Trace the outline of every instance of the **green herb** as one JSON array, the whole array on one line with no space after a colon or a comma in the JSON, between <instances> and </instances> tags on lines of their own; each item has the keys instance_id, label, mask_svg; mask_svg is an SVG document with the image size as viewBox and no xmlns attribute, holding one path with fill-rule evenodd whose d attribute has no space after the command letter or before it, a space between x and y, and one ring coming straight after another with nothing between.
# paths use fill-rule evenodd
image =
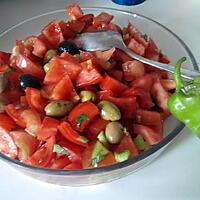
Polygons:
<instances>
[{"instance_id":1,"label":"green herb","mask_svg":"<svg viewBox=\"0 0 200 200\"><path fill-rule=\"evenodd\" d=\"M98 167L98 163L105 158L103 157L105 156L99 155L98 155L92 159L92 166L97 167Z\"/></svg>"},{"instance_id":2,"label":"green herb","mask_svg":"<svg viewBox=\"0 0 200 200\"><path fill-rule=\"evenodd\" d=\"M141 150L145 150L149 148L149 144L145 141L141 135L137 135L137 136L138 137L134 138L134 142L137 148L137 149Z\"/></svg>"},{"instance_id":3,"label":"green herb","mask_svg":"<svg viewBox=\"0 0 200 200\"><path fill-rule=\"evenodd\" d=\"M108 142L106 138L105 133L104 131L101 131L97 137L98 140L105 145L108 145Z\"/></svg>"},{"instance_id":4,"label":"green herb","mask_svg":"<svg viewBox=\"0 0 200 200\"><path fill-rule=\"evenodd\" d=\"M76 121L78 125L81 125L81 123L89 119L87 115L83 114L81 114L77 117Z\"/></svg>"},{"instance_id":5,"label":"green herb","mask_svg":"<svg viewBox=\"0 0 200 200\"><path fill-rule=\"evenodd\" d=\"M69 155L69 152L65 149L59 145L58 144L54 144L53 151L54 152L65 155Z\"/></svg>"},{"instance_id":6,"label":"green herb","mask_svg":"<svg viewBox=\"0 0 200 200\"><path fill-rule=\"evenodd\" d=\"M117 162L122 162L126 160L128 160L128 159L130 155L130 150L125 150L122 152L115 152L114 155Z\"/></svg>"}]
</instances>

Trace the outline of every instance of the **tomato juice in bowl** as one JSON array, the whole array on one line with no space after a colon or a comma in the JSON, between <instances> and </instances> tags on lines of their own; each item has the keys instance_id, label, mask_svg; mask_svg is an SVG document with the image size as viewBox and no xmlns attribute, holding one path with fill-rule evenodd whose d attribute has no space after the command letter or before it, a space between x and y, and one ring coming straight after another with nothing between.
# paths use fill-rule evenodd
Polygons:
<instances>
[{"instance_id":1,"label":"tomato juice in bowl","mask_svg":"<svg viewBox=\"0 0 200 200\"><path fill-rule=\"evenodd\" d=\"M116 158L113 157L116 152L121 154L122 158L127 157L126 149L134 153L132 143L136 141L130 139L130 134L126 134L125 142L130 144L124 147L122 144L118 151L117 146L121 141L117 144L111 144L112 148L107 147L103 144L109 151L109 153L102 147L99 149L105 153L104 155L93 156L93 168L86 162L84 169L76 161L87 157L87 153L90 154L89 158L91 159L91 151L86 145L86 139L95 140L82 132L87 126L87 132L93 133L93 127L98 126L95 124L104 124L104 130L108 123L114 121L118 121L125 127L125 123L119 120L122 119L99 118L102 107L96 103L88 102L77 103L79 100L82 88L86 89L95 93L100 92L100 90L115 92L116 94L112 96L105 92L98 93L97 98L104 98L102 100L111 102L118 106L122 116L125 108L126 115L133 115L127 112L134 108L131 106L128 110L122 105L130 106L136 99L128 97L130 93L139 92L132 89L130 82L134 81L134 77L122 71L126 79L124 82L120 81L121 71L114 70L110 71L107 69L116 63L114 58L112 62L103 64L107 73L99 75L98 70L92 70L96 77L90 81L88 86L88 79L85 79L88 66L91 62L86 61L91 59L84 58L86 63L82 65L85 70L82 70L82 76L79 76L79 82L75 75L78 73L78 67L74 70L70 71L70 78L67 76L61 81L58 76L51 79L51 73L46 79L45 86L55 81L60 82L59 87L49 87L50 91L54 89L53 100L60 100L67 98L65 93L55 92L60 90L62 83L72 95L72 99L68 99L76 105L70 113L67 119L62 119L49 115L45 118L43 113L40 120L36 117L35 112L42 113L44 108L47 106L45 100L38 95L38 88L30 89L26 89L26 100L22 98L21 102L28 103L28 109L22 112L22 117L31 119L32 123L27 126L28 121L23 124L23 120L16 122L20 129L24 126L25 131L29 133L27 140L38 147L30 148L29 154L34 155L45 155L43 161L35 157L24 163L1 154L2 159L28 175L32 176L38 179L52 183L71 186L95 184L110 181L126 175L147 164L160 154L164 149L175 137L181 130L183 126L180 122L171 116L167 118L164 124L164 138L156 144L144 151L142 150L138 152L128 159L122 162L116 162ZM122 27L129 22L133 23L135 27L143 33L152 38L157 44L164 54L166 54L173 64L180 56L186 56L188 61L187 66L196 66L195 60L188 48L179 38L166 28L150 19L140 15L114 9L90 8L83 8L84 13L92 13L96 16L103 11L115 16L113 22ZM3 51L9 51L15 42L14 38L19 39L23 39L30 35L39 35L42 28L52 20L62 20L66 21L66 16L64 10L57 10L25 21L1 34L0 43ZM148 101L147 105L143 105L137 112L137 125L134 121L136 132L144 133L144 119L148 123L148 119L143 117L143 124L139 121L141 116L146 116L150 112L154 112L155 110L144 109L144 106L150 106ZM38 127L33 125L33 123L41 120L42 132L48 135L41 134L36 137L43 137L41 143L35 142L32 135ZM59 124L60 138L49 138L48 133L44 130L48 127L54 128L53 124ZM61 159L66 165L64 166L65 170L59 169L48 169L49 163L57 159L57 165ZM62 158L68 154L66 146L71 148L71 152L82 152L83 147L89 149L83 154L76 153L70 159ZM34 64L31 71L25 73L32 73L39 78L43 79L43 71L32 69L38 69ZM17 130L12 131L11 139L16 138L20 135L27 137L24 132ZM64 53L61 59L54 59L54 63L72 59L69 55ZM8 106L7 113L11 116L20 112L13 112L17 107ZM53 159L50 151L46 151L47 147L54 150L57 157ZM110 166L104 163L102 157L105 158L109 155ZM129 68L130 63L127 59L123 65L125 69ZM119 101L119 94L124 93L122 100L126 97L125 102ZM128 45L129 36L127 32L124 36ZM43 58L41 51L36 51L36 55ZM75 91L68 85L73 85L76 79ZM147 124L147 131L151 130L155 130ZM104 53L104 58L115 50L111 50L105 55ZM41 101L34 101L33 94ZM34 38L29 38L28 43L30 45ZM57 41L49 39L52 45ZM97 88L92 87L94 84L99 84ZM156 83L155 88L160 87L159 83ZM40 151L36 154L34 148ZM92 144L92 149L95 146L102 146ZM131 135L135 139L138 135ZM95 167L101 163L103 166ZM128 47L133 47L131 42ZM41 162L43 166L36 164ZM120 53L117 58L124 54ZM155 117L152 123L158 118ZM77 60L81 58L75 56ZM126 103L128 99L131 103ZM39 63L39 60L33 63ZM168 82L164 80L163 84ZM96 21L97 27L100 28ZM168 42L171 44L169 48ZM21 56L18 61L23 58ZM49 104L52 100L48 100ZM144 72L139 71L140 74ZM24 158L23 156L17 158ZM34 111L31 110L32 106ZM97 143L103 143L102 141Z\"/></svg>"}]
</instances>

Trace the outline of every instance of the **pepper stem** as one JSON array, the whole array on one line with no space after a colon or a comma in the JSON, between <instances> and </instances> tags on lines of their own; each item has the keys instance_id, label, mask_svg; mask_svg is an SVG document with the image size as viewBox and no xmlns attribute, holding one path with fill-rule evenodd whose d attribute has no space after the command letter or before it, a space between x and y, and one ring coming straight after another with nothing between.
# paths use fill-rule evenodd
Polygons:
<instances>
[{"instance_id":1,"label":"pepper stem","mask_svg":"<svg viewBox=\"0 0 200 200\"><path fill-rule=\"evenodd\" d=\"M186 61L186 57L182 57L182 58L178 60L175 66L174 74L174 78L176 85L176 91L180 91L181 88L184 87L185 83L182 79L181 76L181 69L180 71L182 63Z\"/></svg>"}]
</instances>

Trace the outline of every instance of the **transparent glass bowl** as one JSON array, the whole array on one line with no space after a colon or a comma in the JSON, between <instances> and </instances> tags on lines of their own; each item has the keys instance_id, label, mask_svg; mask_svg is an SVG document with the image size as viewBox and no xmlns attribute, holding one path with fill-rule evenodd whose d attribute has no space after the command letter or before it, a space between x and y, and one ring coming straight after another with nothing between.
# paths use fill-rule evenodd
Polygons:
<instances>
[{"instance_id":1,"label":"transparent glass bowl","mask_svg":"<svg viewBox=\"0 0 200 200\"><path fill-rule=\"evenodd\" d=\"M146 165L162 153L162 152L168 145L180 132L183 129L184 125L171 116L166 121L164 125L164 133L165 137L159 144L155 145L150 149L133 158L121 163L105 167L92 169L64 171L60 170L51 170L27 165L16 160L11 159L0 153L0 158L10 165L11 165L18 170L27 175L45 182L62 185L73 186L90 185L103 183L115 180L127 175L137 170ZM130 20L142 33L145 33L155 41L162 50L162 52L168 56L173 64L181 57L183 56L187 57L187 61L184 65L191 68L197 69L197 64L194 57L189 49L181 39L177 37L174 33L162 25L144 16L134 13L108 8L83 8L84 13L92 13L96 15L103 11L107 12L114 15L114 22L122 27L127 25ZM43 14L24 21L12 27L0 35L0 50L7 51L11 51L16 39L22 39L30 35L39 34L42 28L52 20L66 20L67 18L64 10L57 10L55 11Z\"/></svg>"}]
</instances>

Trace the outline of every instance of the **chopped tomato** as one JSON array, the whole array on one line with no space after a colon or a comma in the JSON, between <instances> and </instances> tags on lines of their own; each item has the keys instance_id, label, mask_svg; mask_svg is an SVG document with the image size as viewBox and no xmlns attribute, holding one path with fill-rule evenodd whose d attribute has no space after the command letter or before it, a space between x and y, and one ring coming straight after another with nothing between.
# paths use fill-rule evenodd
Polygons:
<instances>
[{"instance_id":1,"label":"chopped tomato","mask_svg":"<svg viewBox=\"0 0 200 200\"><path fill-rule=\"evenodd\" d=\"M122 50L118 49L116 49L116 51L114 53L114 58L115 60L123 62L123 63L128 61L132 61L133 59L124 52Z\"/></svg>"},{"instance_id":2,"label":"chopped tomato","mask_svg":"<svg viewBox=\"0 0 200 200\"><path fill-rule=\"evenodd\" d=\"M47 104L46 100L42 97L40 90L38 90L34 88L29 88L29 87L25 89L26 97L27 102L30 107L36 109L37 111L42 113L44 110L44 108Z\"/></svg>"},{"instance_id":3,"label":"chopped tomato","mask_svg":"<svg viewBox=\"0 0 200 200\"><path fill-rule=\"evenodd\" d=\"M70 39L75 37L76 33L71 30L68 23L63 21L60 21L59 24L61 28L62 32L63 35L65 39Z\"/></svg>"},{"instance_id":4,"label":"chopped tomato","mask_svg":"<svg viewBox=\"0 0 200 200\"><path fill-rule=\"evenodd\" d=\"M28 110L24 110L21 114L21 116L26 125L26 131L30 133L30 134L35 136L35 134L36 136L41 125L41 119L39 113L32 109L26 109Z\"/></svg>"},{"instance_id":5,"label":"chopped tomato","mask_svg":"<svg viewBox=\"0 0 200 200\"><path fill-rule=\"evenodd\" d=\"M17 125L23 128L27 127L26 126L26 121L25 123L23 116L22 118L21 114L24 110L20 108L17 108L19 107L12 105L14 104L9 104L5 106L5 110L8 115L14 120Z\"/></svg>"},{"instance_id":6,"label":"chopped tomato","mask_svg":"<svg viewBox=\"0 0 200 200\"><path fill-rule=\"evenodd\" d=\"M18 150L17 147L9 133L9 131L5 129L5 128L0 125L0 152L11 158L15 159L16 158L18 154Z\"/></svg>"},{"instance_id":7,"label":"chopped tomato","mask_svg":"<svg viewBox=\"0 0 200 200\"><path fill-rule=\"evenodd\" d=\"M42 124L38 131L37 136L38 139L41 140L45 140L53 136L56 136L58 130L58 126L60 122L57 120L50 117L45 117L43 120Z\"/></svg>"},{"instance_id":8,"label":"chopped tomato","mask_svg":"<svg viewBox=\"0 0 200 200\"><path fill-rule=\"evenodd\" d=\"M66 8L66 12L71 19L74 20L78 19L82 17L83 17L83 13L79 5L75 3L71 5Z\"/></svg>"},{"instance_id":9,"label":"chopped tomato","mask_svg":"<svg viewBox=\"0 0 200 200\"><path fill-rule=\"evenodd\" d=\"M152 86L151 93L153 97L156 101L158 106L166 113L170 113L169 112L167 105L167 102L169 97L169 93L164 89L160 81L160 79L156 79L153 85Z\"/></svg>"},{"instance_id":10,"label":"chopped tomato","mask_svg":"<svg viewBox=\"0 0 200 200\"><path fill-rule=\"evenodd\" d=\"M49 138L46 143L41 146L26 162L29 164L34 165L32 166L47 167L51 161L52 158L54 154L53 152L53 148L55 143L55 138L54 136L50 138Z\"/></svg>"},{"instance_id":11,"label":"chopped tomato","mask_svg":"<svg viewBox=\"0 0 200 200\"><path fill-rule=\"evenodd\" d=\"M12 118L11 119L8 115L1 113L0 114L0 127L9 131L17 127L15 122L14 122Z\"/></svg>"},{"instance_id":12,"label":"chopped tomato","mask_svg":"<svg viewBox=\"0 0 200 200\"><path fill-rule=\"evenodd\" d=\"M113 96L113 92L110 90L102 90L104 91L100 91L96 93L98 100L100 101L104 99L108 96Z\"/></svg>"},{"instance_id":13,"label":"chopped tomato","mask_svg":"<svg viewBox=\"0 0 200 200\"><path fill-rule=\"evenodd\" d=\"M74 130L73 129L70 124L66 122L62 122L58 127L59 130L64 137L71 142L81 146L86 147L88 146L88 142L86 138L80 135L79 134L79 133Z\"/></svg>"},{"instance_id":14,"label":"chopped tomato","mask_svg":"<svg viewBox=\"0 0 200 200\"><path fill-rule=\"evenodd\" d=\"M101 74L99 73L94 65L95 64L91 61L93 60L88 60L86 61L85 61L81 63L82 69L78 76L76 80L76 86L80 88L99 83L101 82L102 78Z\"/></svg>"},{"instance_id":15,"label":"chopped tomato","mask_svg":"<svg viewBox=\"0 0 200 200\"><path fill-rule=\"evenodd\" d=\"M73 128L79 131L84 131L85 127L93 120L93 118L99 114L99 110L96 105L88 101L89 102L84 102L79 104L73 108L69 115L68 119L70 123L71 123Z\"/></svg>"},{"instance_id":16,"label":"chopped tomato","mask_svg":"<svg viewBox=\"0 0 200 200\"><path fill-rule=\"evenodd\" d=\"M176 89L176 85L174 80L166 79L162 79L160 80L161 84L166 91L172 90Z\"/></svg>"},{"instance_id":17,"label":"chopped tomato","mask_svg":"<svg viewBox=\"0 0 200 200\"><path fill-rule=\"evenodd\" d=\"M87 28L92 24L94 16L93 14L86 14L84 15L78 19L79 21L84 22L85 22L85 28Z\"/></svg>"},{"instance_id":18,"label":"chopped tomato","mask_svg":"<svg viewBox=\"0 0 200 200\"><path fill-rule=\"evenodd\" d=\"M60 79L66 75L68 74L72 81L76 79L78 75L81 70L81 66L74 57L65 52L59 57L58 56L51 59L50 63L51 67L47 73L44 79L44 84L58 83L57 82L61 80Z\"/></svg>"},{"instance_id":19,"label":"chopped tomato","mask_svg":"<svg viewBox=\"0 0 200 200\"><path fill-rule=\"evenodd\" d=\"M151 38L149 41L149 43L145 52L145 57L155 61L159 61L160 50L158 48L155 43Z\"/></svg>"},{"instance_id":20,"label":"chopped tomato","mask_svg":"<svg viewBox=\"0 0 200 200\"><path fill-rule=\"evenodd\" d=\"M77 34L77 33L81 33L85 27L85 24L87 24L83 21L77 20L73 20L75 21L70 21L68 24L69 28L74 32Z\"/></svg>"},{"instance_id":21,"label":"chopped tomato","mask_svg":"<svg viewBox=\"0 0 200 200\"><path fill-rule=\"evenodd\" d=\"M164 137L160 134L156 132L151 128L147 126L144 125L134 124L133 128L134 132L135 133L139 134L151 145L153 145L159 143L163 138Z\"/></svg>"},{"instance_id":22,"label":"chopped tomato","mask_svg":"<svg viewBox=\"0 0 200 200\"><path fill-rule=\"evenodd\" d=\"M98 16L94 17L93 23L95 24L97 22L102 22L107 23L107 24L111 22L113 18L113 16L105 12L101 12Z\"/></svg>"},{"instance_id":23,"label":"chopped tomato","mask_svg":"<svg viewBox=\"0 0 200 200\"><path fill-rule=\"evenodd\" d=\"M27 48L36 56L41 57L39 58L43 58L47 50L47 46L45 44L42 40L35 36L31 36L27 37L24 41L24 44L26 47Z\"/></svg>"},{"instance_id":24,"label":"chopped tomato","mask_svg":"<svg viewBox=\"0 0 200 200\"><path fill-rule=\"evenodd\" d=\"M16 64L17 68L21 70L21 71L25 73L30 74L38 78L39 79L43 79L45 74L43 70L42 70L40 65L32 61L28 58L23 55L19 54L16 58Z\"/></svg>"},{"instance_id":25,"label":"chopped tomato","mask_svg":"<svg viewBox=\"0 0 200 200\"><path fill-rule=\"evenodd\" d=\"M54 48L58 47L59 44L63 41L64 41L64 38L61 27L60 26L59 22L55 21L50 22L46 27L45 25L45 27L42 31L42 33L51 44Z\"/></svg>"},{"instance_id":26,"label":"chopped tomato","mask_svg":"<svg viewBox=\"0 0 200 200\"><path fill-rule=\"evenodd\" d=\"M64 155L64 156L58 158L54 161L53 162L49 167L52 169L63 169L65 166L70 164L71 163L68 157Z\"/></svg>"},{"instance_id":27,"label":"chopped tomato","mask_svg":"<svg viewBox=\"0 0 200 200\"><path fill-rule=\"evenodd\" d=\"M106 125L110 122L101 118L96 118L98 119L95 119L88 125L86 129L87 137L91 139L92 140L96 140L98 135L101 131L105 129Z\"/></svg>"},{"instance_id":28,"label":"chopped tomato","mask_svg":"<svg viewBox=\"0 0 200 200\"><path fill-rule=\"evenodd\" d=\"M167 64L171 63L170 62L169 58L165 55L161 54L160 53L159 62Z\"/></svg>"},{"instance_id":29,"label":"chopped tomato","mask_svg":"<svg viewBox=\"0 0 200 200\"><path fill-rule=\"evenodd\" d=\"M107 75L104 76L106 77L104 77L102 82L100 84L100 88L103 90L110 90L116 95L120 94L122 92L128 88L128 86L111 77Z\"/></svg>"},{"instance_id":30,"label":"chopped tomato","mask_svg":"<svg viewBox=\"0 0 200 200\"><path fill-rule=\"evenodd\" d=\"M132 37L127 46L127 47L134 52L139 55L143 56L145 53L145 49L143 45L139 43L133 38Z\"/></svg>"},{"instance_id":31,"label":"chopped tomato","mask_svg":"<svg viewBox=\"0 0 200 200\"><path fill-rule=\"evenodd\" d=\"M35 152L38 145L37 141L34 137L30 135L26 132L23 130L19 130L10 132L10 133L15 143L19 149L18 156L18 157L20 160L21 161L25 161Z\"/></svg>"},{"instance_id":32,"label":"chopped tomato","mask_svg":"<svg viewBox=\"0 0 200 200\"><path fill-rule=\"evenodd\" d=\"M7 67L9 64L10 53L8 53L0 51L0 72L4 71Z\"/></svg>"},{"instance_id":33,"label":"chopped tomato","mask_svg":"<svg viewBox=\"0 0 200 200\"><path fill-rule=\"evenodd\" d=\"M115 151L118 152L122 152L126 150L130 150L130 156L129 156L130 158L135 156L138 155L138 151L130 135L131 134L126 133L119 144L116 148Z\"/></svg>"},{"instance_id":34,"label":"chopped tomato","mask_svg":"<svg viewBox=\"0 0 200 200\"><path fill-rule=\"evenodd\" d=\"M143 77L145 73L145 71L144 64L142 62L135 60L131 61L130 61L123 63L122 67L124 75L124 79L127 81L132 81L136 79L136 78Z\"/></svg>"},{"instance_id":35,"label":"chopped tomato","mask_svg":"<svg viewBox=\"0 0 200 200\"><path fill-rule=\"evenodd\" d=\"M147 125L157 125L162 124L162 121L160 113L155 111L150 111L139 109L138 108L136 115L136 122L140 124Z\"/></svg>"},{"instance_id":36,"label":"chopped tomato","mask_svg":"<svg viewBox=\"0 0 200 200\"><path fill-rule=\"evenodd\" d=\"M71 101L75 103L79 101L80 98L76 92L71 81L71 80L68 75L65 75L55 86L51 94L50 98L53 100L64 100L66 99Z\"/></svg>"},{"instance_id":37,"label":"chopped tomato","mask_svg":"<svg viewBox=\"0 0 200 200\"><path fill-rule=\"evenodd\" d=\"M82 165L79 163L71 163L69 164L62 169L66 170L78 170L82 169Z\"/></svg>"},{"instance_id":38,"label":"chopped tomato","mask_svg":"<svg viewBox=\"0 0 200 200\"><path fill-rule=\"evenodd\" d=\"M53 47L51 44L43 34L42 33L38 36L38 40L39 39L44 43L47 48L48 49L52 49Z\"/></svg>"},{"instance_id":39,"label":"chopped tomato","mask_svg":"<svg viewBox=\"0 0 200 200\"><path fill-rule=\"evenodd\" d=\"M114 153L109 152L98 164L98 167L101 167L115 164L116 162L115 158L113 154Z\"/></svg>"}]
</instances>

